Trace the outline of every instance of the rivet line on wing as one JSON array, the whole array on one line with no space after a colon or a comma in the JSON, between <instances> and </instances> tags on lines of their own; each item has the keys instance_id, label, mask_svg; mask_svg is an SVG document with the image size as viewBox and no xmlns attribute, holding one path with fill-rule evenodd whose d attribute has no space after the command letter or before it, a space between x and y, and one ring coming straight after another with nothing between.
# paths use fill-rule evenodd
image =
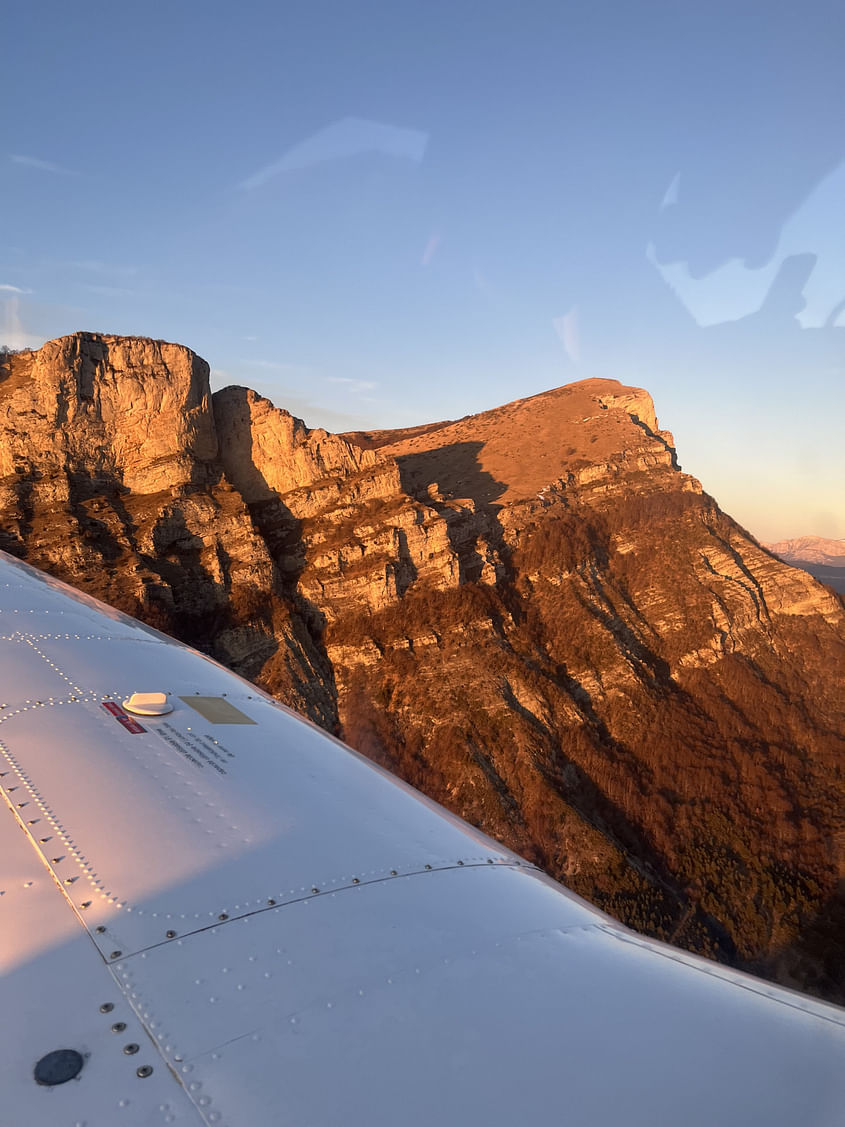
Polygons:
<instances>
[{"instance_id":1,"label":"rivet line on wing","mask_svg":"<svg viewBox=\"0 0 845 1127\"><path fill-rule=\"evenodd\" d=\"M95 869L79 849L45 800L35 783L22 768L6 744L0 740L0 752L19 780L26 788L30 801L35 804L37 817L24 817L23 810L25 803L18 795L17 788L0 779L8 803L28 834L58 883L69 886L76 882L76 876L63 877L59 867L66 858L60 853L63 848L80 869L90 885L97 889L101 897L117 905L117 898L109 896L102 882L97 878ZM64 888L65 893L72 901L68 889ZM58 843L53 840L58 837Z\"/></svg>"},{"instance_id":2,"label":"rivet line on wing","mask_svg":"<svg viewBox=\"0 0 845 1127\"><path fill-rule=\"evenodd\" d=\"M471 945L455 943L448 952L426 962L412 962L361 984L352 979L341 993L324 999L325 1008L330 1010L343 1000L366 1002L375 992L399 987L444 968L455 967L460 975L462 965L508 947L548 934L566 934L596 930L597 924L590 923L507 935L496 939L478 936ZM112 965L111 970L131 1007L152 1032L163 1054L189 1085L196 1068L162 1027L152 1001L145 996L148 979L142 964L126 960ZM244 991L245 985L237 963L227 961L226 965L217 968L209 975L198 974L193 980L197 1006L225 1004L227 993ZM284 944L260 955L264 980L279 975L301 975L301 969ZM298 1009L285 1014L291 1025L300 1027L309 1020L310 1012ZM213 1051L210 1058L216 1062L225 1055L226 1043ZM261 1035L257 1033L239 1035L232 1040L239 1041L249 1035L256 1042ZM249 954L247 962L255 965L259 960L255 954Z\"/></svg>"},{"instance_id":3,"label":"rivet line on wing","mask_svg":"<svg viewBox=\"0 0 845 1127\"><path fill-rule=\"evenodd\" d=\"M169 928L159 940L134 950L130 955L137 955L174 941L181 945L181 941L203 932L216 932L220 926L248 921L251 917L297 904L306 905L318 898L325 899L338 893L361 889L393 880L425 876L427 872L440 873L462 868L468 870L492 865L499 869L506 868L539 871L536 866L524 860L499 856L482 856L414 868L384 870L351 878L347 876L310 887L304 886L264 898L235 905L223 910L206 912L204 918L209 921L177 932ZM187 920L187 914L165 913L152 913L123 904L136 916L157 917L164 921ZM193 913L194 921L203 920L203 913Z\"/></svg>"},{"instance_id":4,"label":"rivet line on wing","mask_svg":"<svg viewBox=\"0 0 845 1127\"><path fill-rule=\"evenodd\" d=\"M63 697L46 697L41 700L35 700L27 699L16 708L10 709L7 703L0 701L0 724L6 722L19 715L35 709L88 702L95 703L107 698L98 693L90 691L86 692L78 691Z\"/></svg>"},{"instance_id":5,"label":"rivet line on wing","mask_svg":"<svg viewBox=\"0 0 845 1127\"><path fill-rule=\"evenodd\" d=\"M85 693L86 691L76 684L63 672L61 668L48 657L35 643L30 636L25 638L25 642L46 662L48 666L70 685L72 689L79 693Z\"/></svg>"},{"instance_id":6,"label":"rivet line on wing","mask_svg":"<svg viewBox=\"0 0 845 1127\"><path fill-rule=\"evenodd\" d=\"M15 631L5 634L0 633L0 642L26 642L30 640L37 641L94 641L98 642L126 641L126 635L108 633L32 632ZM161 645L158 639L150 637L132 638L133 643Z\"/></svg>"}]
</instances>

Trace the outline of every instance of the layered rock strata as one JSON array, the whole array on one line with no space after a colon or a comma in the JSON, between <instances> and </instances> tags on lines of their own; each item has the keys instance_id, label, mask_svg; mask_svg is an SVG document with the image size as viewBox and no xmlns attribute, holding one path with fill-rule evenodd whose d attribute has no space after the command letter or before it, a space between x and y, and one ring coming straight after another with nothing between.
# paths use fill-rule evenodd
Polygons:
<instances>
[{"instance_id":1,"label":"layered rock strata","mask_svg":"<svg viewBox=\"0 0 845 1127\"><path fill-rule=\"evenodd\" d=\"M845 612L838 596L764 550L678 467L671 434L660 429L648 393L607 380L585 381L466 419L399 431L331 435L305 425L246 388L228 388L209 397L205 363L179 345L81 334L5 359L0 376L0 546L206 648L636 928L832 998L845 1000L841 926L845 920L843 799Z\"/></svg>"},{"instance_id":2,"label":"layered rock strata","mask_svg":"<svg viewBox=\"0 0 845 1127\"><path fill-rule=\"evenodd\" d=\"M261 678L297 708L330 728L337 724L333 677L322 650L288 597L268 545L254 526L242 496L225 478L219 458L206 362L182 346L144 339L78 334L47 343L41 350L0 357L0 546L162 629L205 650L250 679Z\"/></svg>"}]
</instances>

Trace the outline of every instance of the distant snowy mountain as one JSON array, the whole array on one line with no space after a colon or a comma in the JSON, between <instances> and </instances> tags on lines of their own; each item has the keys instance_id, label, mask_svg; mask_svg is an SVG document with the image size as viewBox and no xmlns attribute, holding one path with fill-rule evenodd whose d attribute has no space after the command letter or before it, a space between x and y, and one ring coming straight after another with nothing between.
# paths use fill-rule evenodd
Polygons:
<instances>
[{"instance_id":1,"label":"distant snowy mountain","mask_svg":"<svg viewBox=\"0 0 845 1127\"><path fill-rule=\"evenodd\" d=\"M764 546L792 566L801 568L841 594L845 594L845 540L809 536L784 540Z\"/></svg>"},{"instance_id":2,"label":"distant snowy mountain","mask_svg":"<svg viewBox=\"0 0 845 1127\"><path fill-rule=\"evenodd\" d=\"M0 546L209 653L515 849L623 922L697 952L845 1004L843 778L845 604L827 586L763 549L678 467L672 435L660 427L649 392L607 379L587 379L461 419L396 430L327 435L243 386L210 393L208 364L183 345L80 332L0 359Z\"/></svg>"},{"instance_id":3,"label":"distant snowy mountain","mask_svg":"<svg viewBox=\"0 0 845 1127\"><path fill-rule=\"evenodd\" d=\"M808 536L791 539L787 539L764 546L787 562L800 565L810 563L836 567L845 567L845 540Z\"/></svg>"}]
</instances>

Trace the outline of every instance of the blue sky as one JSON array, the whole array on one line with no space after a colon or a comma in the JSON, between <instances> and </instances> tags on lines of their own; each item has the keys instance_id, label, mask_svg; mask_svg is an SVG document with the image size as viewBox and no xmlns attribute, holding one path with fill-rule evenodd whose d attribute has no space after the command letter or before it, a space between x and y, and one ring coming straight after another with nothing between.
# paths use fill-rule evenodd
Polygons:
<instances>
[{"instance_id":1,"label":"blue sky","mask_svg":"<svg viewBox=\"0 0 845 1127\"><path fill-rule=\"evenodd\" d=\"M835 2L584 3L351 0L256 3L57 4L29 0L4 15L6 112L0 124L0 342L19 348L80 329L160 337L188 344L211 362L214 384L247 383L314 425L336 429L405 425L475 412L581 378L601 375L648 387L663 424L674 431L682 464L741 522L762 539L813 534L845 538L845 127L844 6Z\"/></svg>"}]
</instances>

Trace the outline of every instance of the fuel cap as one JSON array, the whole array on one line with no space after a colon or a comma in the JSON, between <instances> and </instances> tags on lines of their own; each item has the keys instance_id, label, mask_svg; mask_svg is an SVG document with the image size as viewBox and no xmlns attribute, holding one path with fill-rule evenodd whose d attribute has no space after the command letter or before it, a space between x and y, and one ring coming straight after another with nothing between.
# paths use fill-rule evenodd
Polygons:
<instances>
[{"instance_id":1,"label":"fuel cap","mask_svg":"<svg viewBox=\"0 0 845 1127\"><path fill-rule=\"evenodd\" d=\"M129 712L137 715L148 716L164 715L173 711L173 706L168 702L166 694L162 692L154 692L150 693L134 693L127 699L123 701L123 707Z\"/></svg>"}]
</instances>

